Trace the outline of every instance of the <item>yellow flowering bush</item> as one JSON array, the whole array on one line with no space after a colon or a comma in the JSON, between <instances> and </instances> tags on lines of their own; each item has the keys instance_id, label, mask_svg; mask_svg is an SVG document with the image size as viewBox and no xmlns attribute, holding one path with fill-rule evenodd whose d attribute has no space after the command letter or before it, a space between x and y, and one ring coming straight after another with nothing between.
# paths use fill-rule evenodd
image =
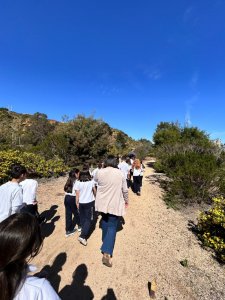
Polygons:
<instances>
[{"instance_id":1,"label":"yellow flowering bush","mask_svg":"<svg viewBox=\"0 0 225 300\"><path fill-rule=\"evenodd\" d=\"M198 221L199 238L200 238L205 246L212 248L221 262L225 263L225 198L221 197L216 197L218 198L213 198L213 205L210 210L205 212L201 212Z\"/></svg>"},{"instance_id":2,"label":"yellow flowering bush","mask_svg":"<svg viewBox=\"0 0 225 300\"><path fill-rule=\"evenodd\" d=\"M23 165L27 168L29 172L33 174L37 177L44 177L57 176L66 171L66 167L61 159L56 158L48 160L45 160L42 156L35 154L26 152L22 152L18 150L5 150L0 152L0 185L9 179L8 173L12 164L19 163Z\"/></svg>"}]
</instances>

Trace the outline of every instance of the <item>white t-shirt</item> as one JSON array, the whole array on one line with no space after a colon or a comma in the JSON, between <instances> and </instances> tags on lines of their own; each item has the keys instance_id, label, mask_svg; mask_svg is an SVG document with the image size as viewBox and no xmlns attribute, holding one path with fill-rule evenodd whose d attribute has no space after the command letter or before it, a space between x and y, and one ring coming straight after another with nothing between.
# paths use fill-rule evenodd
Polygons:
<instances>
[{"instance_id":1,"label":"white t-shirt","mask_svg":"<svg viewBox=\"0 0 225 300\"><path fill-rule=\"evenodd\" d=\"M143 176L143 169L142 168L136 169L138 168L134 168L133 171L133 176Z\"/></svg>"},{"instance_id":2,"label":"white t-shirt","mask_svg":"<svg viewBox=\"0 0 225 300\"><path fill-rule=\"evenodd\" d=\"M38 186L38 182L36 180L32 179L24 179L20 184L21 188L22 186L23 194L23 203L26 203L28 205L33 204L36 200L36 194Z\"/></svg>"},{"instance_id":3,"label":"white t-shirt","mask_svg":"<svg viewBox=\"0 0 225 300\"><path fill-rule=\"evenodd\" d=\"M60 300L59 296L56 293L50 284L46 279L32 276L28 276L25 280L24 284L22 286L17 293L13 300Z\"/></svg>"},{"instance_id":4,"label":"white t-shirt","mask_svg":"<svg viewBox=\"0 0 225 300\"><path fill-rule=\"evenodd\" d=\"M23 200L22 193L22 189L17 182L12 182L10 181L0 186L0 222L1 222L11 215L19 211L22 205Z\"/></svg>"},{"instance_id":5,"label":"white t-shirt","mask_svg":"<svg viewBox=\"0 0 225 300\"><path fill-rule=\"evenodd\" d=\"M124 161L122 162L118 165L118 167L122 172L126 180L128 178L128 174L131 168L131 166L130 166Z\"/></svg>"},{"instance_id":6,"label":"white t-shirt","mask_svg":"<svg viewBox=\"0 0 225 300\"><path fill-rule=\"evenodd\" d=\"M99 168L95 168L92 173L92 175L93 179L96 175L98 171L99 170L101 170Z\"/></svg>"},{"instance_id":7,"label":"white t-shirt","mask_svg":"<svg viewBox=\"0 0 225 300\"><path fill-rule=\"evenodd\" d=\"M95 177L97 174L97 173L100 169L99 168L95 168L92 173L92 177L95 178ZM97 181L93 181L95 182L95 186L96 184L98 187L98 185Z\"/></svg>"},{"instance_id":8,"label":"white t-shirt","mask_svg":"<svg viewBox=\"0 0 225 300\"><path fill-rule=\"evenodd\" d=\"M80 192L79 197L79 203L86 204L84 203L89 203L95 200L95 198L93 192L93 188L95 185L94 179L89 181L84 182L78 181L76 181L75 186L75 190Z\"/></svg>"}]
</instances>

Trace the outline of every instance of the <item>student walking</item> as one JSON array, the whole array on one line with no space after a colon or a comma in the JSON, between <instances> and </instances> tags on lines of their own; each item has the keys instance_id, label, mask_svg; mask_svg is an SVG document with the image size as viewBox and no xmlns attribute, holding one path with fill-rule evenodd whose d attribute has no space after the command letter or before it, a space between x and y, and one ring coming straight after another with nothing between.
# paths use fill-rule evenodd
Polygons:
<instances>
[{"instance_id":1,"label":"student walking","mask_svg":"<svg viewBox=\"0 0 225 300\"><path fill-rule=\"evenodd\" d=\"M19 185L22 187L23 201L23 202L25 205L21 210L21 212L27 212L33 215L34 216L38 218L39 223L41 223L43 222L45 218L40 216L38 211L38 207L37 194L38 183L36 180L28 178L27 178L21 182L20 183ZM29 174L26 175L29 176Z\"/></svg>"},{"instance_id":2,"label":"student walking","mask_svg":"<svg viewBox=\"0 0 225 300\"><path fill-rule=\"evenodd\" d=\"M76 205L75 184L76 181L79 176L79 169L74 169L76 170L71 170L69 173L69 177L64 187L65 195L64 201L65 209L66 229L66 237L68 237L76 232L75 225L76 227L76 223L78 227L78 231L81 231L80 224L80 218L78 210Z\"/></svg>"},{"instance_id":3,"label":"student walking","mask_svg":"<svg viewBox=\"0 0 225 300\"><path fill-rule=\"evenodd\" d=\"M135 158L135 154L128 154L128 156L130 159L130 163L131 167L130 172L130 180L132 183L133 171L133 166Z\"/></svg>"},{"instance_id":4,"label":"student walking","mask_svg":"<svg viewBox=\"0 0 225 300\"><path fill-rule=\"evenodd\" d=\"M81 233L78 239L78 240L82 245L86 246L87 244L87 239L90 232L91 224L93 219L94 213L94 207L96 192L94 179L93 181L92 178L88 169L85 169L80 172L78 181L76 181L74 189L75 189L76 193L76 203L78 210L79 208L80 215L81 229Z\"/></svg>"},{"instance_id":5,"label":"student walking","mask_svg":"<svg viewBox=\"0 0 225 300\"><path fill-rule=\"evenodd\" d=\"M105 169L99 170L94 179L98 182L98 189L96 197L95 209L102 214L102 218L101 222L102 228L102 245L101 250L103 254L102 263L108 267L112 267L112 258L116 237L118 223L119 217L124 215L125 211L125 208L128 204L128 191L126 181L121 171L117 168L118 162L114 156L109 156L104 163Z\"/></svg>"},{"instance_id":6,"label":"student walking","mask_svg":"<svg viewBox=\"0 0 225 300\"><path fill-rule=\"evenodd\" d=\"M140 161L141 165L141 168L142 170L140 174L141 179L141 183L140 188L142 188L143 178L144 173L145 169L145 166L142 160Z\"/></svg>"},{"instance_id":7,"label":"student walking","mask_svg":"<svg viewBox=\"0 0 225 300\"><path fill-rule=\"evenodd\" d=\"M143 169L141 165L141 163L139 159L135 159L133 165L132 169L133 171L133 189L134 193L136 193L139 197L141 194L141 189L143 174Z\"/></svg>"},{"instance_id":8,"label":"student walking","mask_svg":"<svg viewBox=\"0 0 225 300\"><path fill-rule=\"evenodd\" d=\"M13 214L17 212L19 212L22 207L23 202L22 189L20 185L19 187L19 183L23 181L26 177L27 171L25 167L21 165L17 164L16 164L11 167L10 175L12 179L6 183L0 186L0 222L1 222L8 217Z\"/></svg>"},{"instance_id":9,"label":"student walking","mask_svg":"<svg viewBox=\"0 0 225 300\"><path fill-rule=\"evenodd\" d=\"M130 161L129 157L128 160L125 158L127 157L123 156L120 163L119 163L118 167L122 172L124 176L125 180L126 179L128 189L130 186L130 175L131 165L128 164L128 161L129 160Z\"/></svg>"},{"instance_id":10,"label":"student walking","mask_svg":"<svg viewBox=\"0 0 225 300\"><path fill-rule=\"evenodd\" d=\"M92 178L94 178L99 170L102 169L103 165L102 161L101 163L100 161L97 165L97 168L94 169L91 175L92 175ZM97 192L97 184L98 186L97 182L95 182L95 187Z\"/></svg>"},{"instance_id":11,"label":"student walking","mask_svg":"<svg viewBox=\"0 0 225 300\"><path fill-rule=\"evenodd\" d=\"M35 300L60 300L60 299L50 284L46 279L32 276L28 276L29 267L27 262L38 254L42 245L42 241L40 229L37 219L29 213L17 213L10 216L2 222L0 224L0 296L1 300L20 300L24 299Z\"/></svg>"}]
</instances>

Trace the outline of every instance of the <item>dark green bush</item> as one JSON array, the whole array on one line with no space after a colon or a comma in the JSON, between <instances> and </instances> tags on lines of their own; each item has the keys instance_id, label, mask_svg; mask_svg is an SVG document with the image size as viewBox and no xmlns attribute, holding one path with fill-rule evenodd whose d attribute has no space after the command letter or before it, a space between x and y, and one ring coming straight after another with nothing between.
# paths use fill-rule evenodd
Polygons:
<instances>
[{"instance_id":1,"label":"dark green bush","mask_svg":"<svg viewBox=\"0 0 225 300\"><path fill-rule=\"evenodd\" d=\"M194 127L190 128L183 128L173 123L160 123L154 136L156 144L155 145L155 152L157 160L155 167L157 172L164 172L171 180L166 181L166 191L165 198L168 203L173 205L177 203L186 204L193 202L207 202L214 196L223 191L225 192L225 167L224 158L220 149L214 144L210 140L206 133Z\"/></svg>"},{"instance_id":2,"label":"dark green bush","mask_svg":"<svg viewBox=\"0 0 225 300\"><path fill-rule=\"evenodd\" d=\"M168 158L166 167L165 169L168 176L173 179L170 183L170 192L169 192L171 196L178 196L186 201L198 201L196 202L206 201L210 198L211 194L211 190L215 187L215 179L217 175L218 170L218 166L217 161L214 155L206 153L187 152L185 153L177 153L172 156Z\"/></svg>"}]
</instances>

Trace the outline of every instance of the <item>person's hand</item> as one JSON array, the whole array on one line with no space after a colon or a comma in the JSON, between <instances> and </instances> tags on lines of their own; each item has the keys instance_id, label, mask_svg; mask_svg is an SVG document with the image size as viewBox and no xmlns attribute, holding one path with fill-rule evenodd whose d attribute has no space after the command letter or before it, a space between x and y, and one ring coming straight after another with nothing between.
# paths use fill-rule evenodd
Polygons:
<instances>
[{"instance_id":1,"label":"person's hand","mask_svg":"<svg viewBox=\"0 0 225 300\"><path fill-rule=\"evenodd\" d=\"M125 203L125 208L128 208L129 204L127 203Z\"/></svg>"},{"instance_id":2,"label":"person's hand","mask_svg":"<svg viewBox=\"0 0 225 300\"><path fill-rule=\"evenodd\" d=\"M79 209L79 202L76 202L77 209Z\"/></svg>"}]
</instances>

